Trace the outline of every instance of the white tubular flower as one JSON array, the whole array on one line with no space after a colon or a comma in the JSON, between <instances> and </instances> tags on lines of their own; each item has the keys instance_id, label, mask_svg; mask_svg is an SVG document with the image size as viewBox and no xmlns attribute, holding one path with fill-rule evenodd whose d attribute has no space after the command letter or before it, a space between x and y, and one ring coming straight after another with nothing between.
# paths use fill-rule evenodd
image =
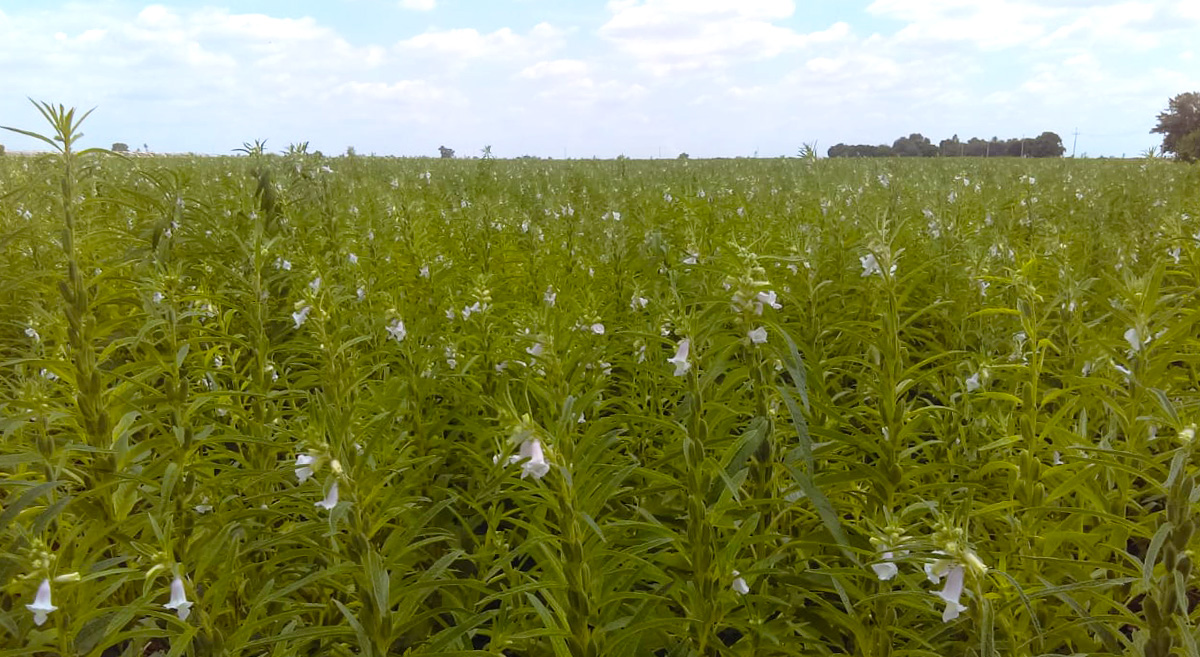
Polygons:
<instances>
[{"instance_id":1,"label":"white tubular flower","mask_svg":"<svg viewBox=\"0 0 1200 657\"><path fill-rule=\"evenodd\" d=\"M25 606L33 613L35 626L40 626L45 622L49 613L57 610L57 607L52 604L51 595L50 580L47 578L40 584L33 603Z\"/></svg>"},{"instance_id":2,"label":"white tubular flower","mask_svg":"<svg viewBox=\"0 0 1200 657\"><path fill-rule=\"evenodd\" d=\"M862 269L863 270L861 276L866 277L876 274L882 275L882 271L873 252L860 257L860 261Z\"/></svg>"},{"instance_id":3,"label":"white tubular flower","mask_svg":"<svg viewBox=\"0 0 1200 657\"><path fill-rule=\"evenodd\" d=\"M596 323L591 324L589 328L591 332L597 335L605 335L605 325L599 322L594 322Z\"/></svg>"},{"instance_id":4,"label":"white tubular flower","mask_svg":"<svg viewBox=\"0 0 1200 657\"><path fill-rule=\"evenodd\" d=\"M673 358L668 359L668 363L675 365L674 376L682 376L688 372L691 366L688 360L690 345L690 339L685 338L679 342L676 353Z\"/></svg>"},{"instance_id":5,"label":"white tubular flower","mask_svg":"<svg viewBox=\"0 0 1200 657\"><path fill-rule=\"evenodd\" d=\"M943 622L949 622L957 618L961 612L966 611L967 607L960 602L964 581L964 566L954 562L945 573L946 579L943 589L935 594L945 602L946 606L943 615Z\"/></svg>"},{"instance_id":6,"label":"white tubular flower","mask_svg":"<svg viewBox=\"0 0 1200 657\"><path fill-rule=\"evenodd\" d=\"M295 472L300 484L304 483L313 475L314 471L312 467L316 460L316 458L308 454L297 455L296 462Z\"/></svg>"},{"instance_id":7,"label":"white tubular flower","mask_svg":"<svg viewBox=\"0 0 1200 657\"><path fill-rule=\"evenodd\" d=\"M871 565L872 570L880 581L888 581L894 578L898 573L898 568L894 561L894 553L891 551L886 551L881 554L882 561Z\"/></svg>"},{"instance_id":8,"label":"white tubular flower","mask_svg":"<svg viewBox=\"0 0 1200 657\"><path fill-rule=\"evenodd\" d=\"M546 460L540 441L536 438L528 438L522 442L518 450L518 454L509 457L508 464L521 463L522 472L521 477L523 479L531 475L536 479L540 479L549 473L550 465Z\"/></svg>"},{"instance_id":9,"label":"white tubular flower","mask_svg":"<svg viewBox=\"0 0 1200 657\"><path fill-rule=\"evenodd\" d=\"M766 328L760 326L760 327L753 329L748 332L748 337L753 344L763 344L767 342L768 336Z\"/></svg>"},{"instance_id":10,"label":"white tubular flower","mask_svg":"<svg viewBox=\"0 0 1200 657\"><path fill-rule=\"evenodd\" d=\"M311 307L308 305L304 305L301 309L291 314L295 324L295 328L298 329L305 323L311 311Z\"/></svg>"},{"instance_id":11,"label":"white tubular flower","mask_svg":"<svg viewBox=\"0 0 1200 657\"><path fill-rule=\"evenodd\" d=\"M965 382L966 389L968 393L974 392L981 387L980 374L976 372L966 379Z\"/></svg>"},{"instance_id":12,"label":"white tubular flower","mask_svg":"<svg viewBox=\"0 0 1200 657\"><path fill-rule=\"evenodd\" d=\"M781 309L781 305L777 301L777 294L773 291L767 291L765 292L758 292L756 298L759 303L767 305L777 310ZM756 308L756 314L761 314L762 308L761 305Z\"/></svg>"},{"instance_id":13,"label":"white tubular flower","mask_svg":"<svg viewBox=\"0 0 1200 657\"><path fill-rule=\"evenodd\" d=\"M555 307L557 294L553 287L554 286L549 286L546 290L543 296L543 300L546 305L550 307Z\"/></svg>"},{"instance_id":14,"label":"white tubular flower","mask_svg":"<svg viewBox=\"0 0 1200 657\"><path fill-rule=\"evenodd\" d=\"M326 511L330 511L337 505L339 500L338 489L338 485L337 481L334 481L326 496L322 501L315 503L315 506L325 509Z\"/></svg>"},{"instance_id":15,"label":"white tubular flower","mask_svg":"<svg viewBox=\"0 0 1200 657\"><path fill-rule=\"evenodd\" d=\"M741 595L747 595L750 591L748 585L744 578L740 576L740 572L734 569L733 574L734 578L732 584L732 590Z\"/></svg>"},{"instance_id":16,"label":"white tubular flower","mask_svg":"<svg viewBox=\"0 0 1200 657\"><path fill-rule=\"evenodd\" d=\"M176 576L172 582L171 587L171 594L170 601L164 605L164 607L177 613L178 618L182 621L186 621L190 613L190 609L193 603L187 600L183 582L179 576Z\"/></svg>"},{"instance_id":17,"label":"white tubular flower","mask_svg":"<svg viewBox=\"0 0 1200 657\"><path fill-rule=\"evenodd\" d=\"M1143 342L1139 335L1137 328L1129 328L1124 334L1123 336L1129 344L1132 352L1137 352L1141 350L1143 346Z\"/></svg>"},{"instance_id":18,"label":"white tubular flower","mask_svg":"<svg viewBox=\"0 0 1200 657\"><path fill-rule=\"evenodd\" d=\"M531 475L534 479L540 479L550 471L550 465L545 459L543 449L538 439L534 438L525 441L521 444L517 458L524 461L521 466L522 470L521 479Z\"/></svg>"},{"instance_id":19,"label":"white tubular flower","mask_svg":"<svg viewBox=\"0 0 1200 657\"><path fill-rule=\"evenodd\" d=\"M398 342L402 342L406 338L407 333L405 325L403 321L397 318L392 321L386 328L387 332Z\"/></svg>"}]
</instances>

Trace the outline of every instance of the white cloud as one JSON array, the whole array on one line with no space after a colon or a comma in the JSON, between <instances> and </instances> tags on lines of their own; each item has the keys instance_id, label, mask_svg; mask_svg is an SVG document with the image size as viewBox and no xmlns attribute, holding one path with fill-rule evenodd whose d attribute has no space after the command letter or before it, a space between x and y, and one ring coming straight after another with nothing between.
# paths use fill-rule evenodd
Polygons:
<instances>
[{"instance_id":1,"label":"white cloud","mask_svg":"<svg viewBox=\"0 0 1200 657\"><path fill-rule=\"evenodd\" d=\"M600 28L600 34L625 53L633 57L641 67L656 75L664 76L676 72L703 69L720 69L738 62L766 59L813 44L838 41L849 35L849 25L840 22L823 31L805 34L774 23L791 16L795 8L791 0L745 0L735 3L716 0L618 0L609 3L610 20Z\"/></svg>"},{"instance_id":2,"label":"white cloud","mask_svg":"<svg viewBox=\"0 0 1200 657\"><path fill-rule=\"evenodd\" d=\"M1142 0L1122 2L1079 0L876 0L866 8L869 13L907 23L895 35L896 42L923 46L956 41L988 51L1033 45L1040 47L1126 50L1130 48L1150 49L1158 45L1164 33L1185 29L1189 21L1200 22L1200 4L1193 0Z\"/></svg>"},{"instance_id":3,"label":"white cloud","mask_svg":"<svg viewBox=\"0 0 1200 657\"><path fill-rule=\"evenodd\" d=\"M895 36L899 41L920 44L935 42L956 41L972 43L984 49L1000 49L1028 43L1045 34L1047 30L1046 23L1064 12L1045 3L1035 4L1015 0L875 0L866 10L873 14L908 22Z\"/></svg>"},{"instance_id":4,"label":"white cloud","mask_svg":"<svg viewBox=\"0 0 1200 657\"><path fill-rule=\"evenodd\" d=\"M562 59L558 60L541 61L525 68L519 73L519 77L534 80L547 78L570 77L578 77L585 76L589 69L588 64L582 60L574 59Z\"/></svg>"},{"instance_id":5,"label":"white cloud","mask_svg":"<svg viewBox=\"0 0 1200 657\"><path fill-rule=\"evenodd\" d=\"M399 42L396 47L403 52L422 54L452 60L504 59L509 60L543 56L563 46L566 32L544 22L535 26L526 34L522 35L506 27L484 34L473 28L462 28L427 32Z\"/></svg>"},{"instance_id":6,"label":"white cloud","mask_svg":"<svg viewBox=\"0 0 1200 657\"><path fill-rule=\"evenodd\" d=\"M415 11L421 11L425 12L434 10L436 8L437 4L436 0L401 0L400 6L405 9Z\"/></svg>"}]
</instances>

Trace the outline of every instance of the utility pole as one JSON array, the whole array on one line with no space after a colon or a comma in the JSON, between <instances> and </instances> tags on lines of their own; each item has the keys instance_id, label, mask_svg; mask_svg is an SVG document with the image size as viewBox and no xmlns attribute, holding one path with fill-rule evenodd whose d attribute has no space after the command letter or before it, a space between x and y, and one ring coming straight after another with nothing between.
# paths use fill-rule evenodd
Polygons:
<instances>
[{"instance_id":1,"label":"utility pole","mask_svg":"<svg viewBox=\"0 0 1200 657\"><path fill-rule=\"evenodd\" d=\"M1075 158L1076 151L1077 139L1079 133L1077 128L1075 128L1073 135L1072 156L1070 157Z\"/></svg>"}]
</instances>

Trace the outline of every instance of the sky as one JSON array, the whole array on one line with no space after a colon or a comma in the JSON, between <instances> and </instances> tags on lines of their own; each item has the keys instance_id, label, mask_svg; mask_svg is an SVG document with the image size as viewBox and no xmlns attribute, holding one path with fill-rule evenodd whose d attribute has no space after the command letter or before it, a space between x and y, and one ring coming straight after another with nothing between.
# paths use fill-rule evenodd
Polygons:
<instances>
[{"instance_id":1,"label":"sky","mask_svg":"<svg viewBox=\"0 0 1200 657\"><path fill-rule=\"evenodd\" d=\"M822 154L835 143L887 143L916 131L932 139L1036 136L1051 130L1081 156L1135 156L1162 141L1149 131L1173 95L1200 90L1200 0L731 0L276 0L175 2L0 0L0 124L41 131L46 124L27 98L95 110L84 125L84 146L109 146L116 141L157 152L224 154L259 139L278 152L301 142L332 156L352 147L360 154L435 156L443 144L461 155L479 155L487 145L496 157L608 158L790 156L813 142ZM0 133L8 150L33 150L36 142L16 134Z\"/></svg>"}]
</instances>

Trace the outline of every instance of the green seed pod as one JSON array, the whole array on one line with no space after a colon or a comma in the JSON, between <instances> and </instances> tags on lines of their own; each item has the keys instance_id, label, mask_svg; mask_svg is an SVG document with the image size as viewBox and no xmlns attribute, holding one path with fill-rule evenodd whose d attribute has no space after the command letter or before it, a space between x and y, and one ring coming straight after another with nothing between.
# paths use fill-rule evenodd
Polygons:
<instances>
[{"instance_id":1,"label":"green seed pod","mask_svg":"<svg viewBox=\"0 0 1200 657\"><path fill-rule=\"evenodd\" d=\"M1163 624L1163 619L1157 603L1152 596L1146 595L1143 600L1143 611L1150 627L1161 627Z\"/></svg>"},{"instance_id":2,"label":"green seed pod","mask_svg":"<svg viewBox=\"0 0 1200 657\"><path fill-rule=\"evenodd\" d=\"M1175 563L1175 571L1179 573L1186 581L1189 578L1193 567L1192 561L1188 553L1184 552L1179 555Z\"/></svg>"}]
</instances>

